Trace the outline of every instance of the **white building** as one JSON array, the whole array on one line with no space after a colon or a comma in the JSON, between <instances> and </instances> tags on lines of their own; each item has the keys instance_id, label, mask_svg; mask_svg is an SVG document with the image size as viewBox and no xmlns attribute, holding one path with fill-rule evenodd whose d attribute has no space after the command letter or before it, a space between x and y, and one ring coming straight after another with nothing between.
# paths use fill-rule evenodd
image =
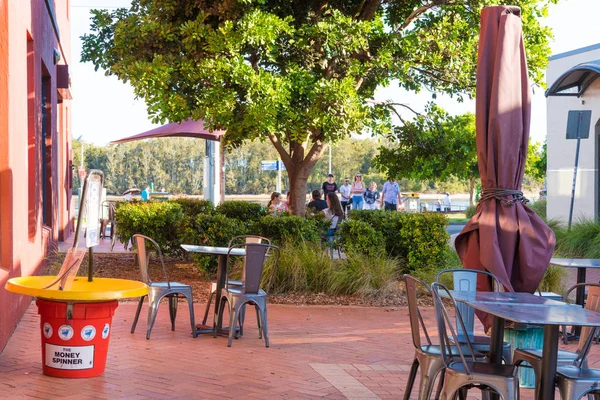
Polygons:
<instances>
[{"instance_id":1,"label":"white building","mask_svg":"<svg viewBox=\"0 0 600 400\"><path fill-rule=\"evenodd\" d=\"M548 197L547 214L548 218L559 219L566 223L569 218L577 143L577 131L581 135L581 139L573 211L573 222L580 218L598 219L600 211L600 176L598 172L600 156L600 80L596 79L600 74L600 43L595 45L551 56L546 76L549 89L546 93L547 99L547 193ZM569 112L573 113L570 127L567 126ZM589 118L589 128L586 124L586 113Z\"/></svg>"}]
</instances>

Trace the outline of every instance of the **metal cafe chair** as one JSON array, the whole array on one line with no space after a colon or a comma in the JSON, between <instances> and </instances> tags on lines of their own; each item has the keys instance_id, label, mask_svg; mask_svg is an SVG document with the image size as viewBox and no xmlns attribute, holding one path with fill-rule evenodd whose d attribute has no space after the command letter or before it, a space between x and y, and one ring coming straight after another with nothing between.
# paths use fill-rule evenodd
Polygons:
<instances>
[{"instance_id":1,"label":"metal cafe chair","mask_svg":"<svg viewBox=\"0 0 600 400\"><path fill-rule=\"evenodd\" d=\"M564 350L558 350L557 366L568 366L578 362L585 370L588 366L586 354L587 352L586 346L588 342L592 342L596 329L591 327L583 327L580 334L580 338L578 347L575 352L571 352ZM536 349L524 349L516 348L514 354L514 361L515 365L526 367L521 363L526 362L530 364L534 371L536 382L536 394L541 382L542 350ZM580 283L573 286L568 290L562 300L566 302L570 294L579 287L589 287L585 308L592 311L600 312L600 284L594 283ZM571 372L565 370L565 374L574 377ZM566 327L563 327L563 334L566 335Z\"/></svg>"},{"instance_id":2,"label":"metal cafe chair","mask_svg":"<svg viewBox=\"0 0 600 400\"><path fill-rule=\"evenodd\" d=\"M181 295L187 298L188 302L192 332L193 337L197 336L195 324L193 305L192 290L191 286L176 282L169 282L161 250L158 244L152 238L139 234L134 234L132 238L137 245L138 259L142 281L148 285L148 296L149 305L148 312L148 325L146 338L149 339L153 325L154 325L160 302L164 297L168 298L171 323L171 330L175 331L175 321L177 310L178 296ZM165 280L164 282L153 282L149 273L149 262L150 256L147 252L146 241L150 242L155 248L163 269ZM137 309L130 333L134 333L145 296L142 296L139 301Z\"/></svg>"},{"instance_id":3,"label":"metal cafe chair","mask_svg":"<svg viewBox=\"0 0 600 400\"><path fill-rule=\"evenodd\" d=\"M587 394L588 400L600 400L600 389L599 385L600 379L600 370L581 367L586 359L597 331L597 327L592 328L584 327L592 330L587 332L587 337L579 356L573 361L572 365L559 365L557 369L556 384L559 389L562 399L567 400L578 400ZM583 336L579 339L583 341Z\"/></svg>"},{"instance_id":4,"label":"metal cafe chair","mask_svg":"<svg viewBox=\"0 0 600 400\"><path fill-rule=\"evenodd\" d=\"M418 370L420 369L420 382L418 400L429 400L435 381L436 376L445 369L442 357L442 349L440 345L432 344L432 342L422 318L417 301L417 291L419 288L431 296L431 288L425 282L407 274L403 278L406 288L413 345L415 349L415 354L404 395L404 400L409 400L410 398ZM470 349L464 349L465 353L472 354ZM477 354L478 359L485 359L484 356ZM440 386L436 395L436 400L439 396ZM421 341L424 336L426 344ZM453 350L457 346L452 346Z\"/></svg>"},{"instance_id":5,"label":"metal cafe chair","mask_svg":"<svg viewBox=\"0 0 600 400\"><path fill-rule=\"evenodd\" d=\"M519 398L519 384L516 366L508 364L494 364L478 361L475 356L468 335L465 335L465 344L472 354L466 354L462 346L452 346L451 342L458 343L458 336L452 325L452 321L440 295L440 291L444 292L454 307L457 305L449 289L442 284L435 282L432 287L441 347L441 357L445 367L443 384L441 394L441 400L453 400L457 394L466 395L465 391L474 387L479 388L486 395L492 391L498 393L505 400L514 400ZM456 352L458 353L459 361L456 361ZM452 342L448 333L452 336Z\"/></svg>"},{"instance_id":6,"label":"metal cafe chair","mask_svg":"<svg viewBox=\"0 0 600 400\"><path fill-rule=\"evenodd\" d=\"M231 248L233 245L241 243L262 243L271 244L270 239L261 236L253 235L239 235L231 239L228 244L228 248ZM206 325L207 320L212 302L217 290L217 283L215 279L211 283L210 289L209 298L207 302L203 319L202 325ZM245 307L240 314L240 334L243 334L243 322L245 314ZM228 284L233 287L234 286L242 286L242 281L236 280L228 280Z\"/></svg>"},{"instance_id":7,"label":"metal cafe chair","mask_svg":"<svg viewBox=\"0 0 600 400\"><path fill-rule=\"evenodd\" d=\"M453 279L453 286L455 291L477 292L477 280L478 276L482 276L491 280L492 284L492 290L499 293L501 285L497 277L488 271L460 268L455 269L449 269L438 272L436 276L436 282L440 283L445 275L451 274ZM456 313L457 325L459 316L461 317L466 327L467 334L475 351L489 355L490 354L491 340L489 336L474 335L474 326L475 316L474 309L465 304L460 303L456 305L458 313ZM503 359L508 364L512 364L512 347L510 343L504 342L503 347ZM458 338L461 344L465 342L465 336L459 333Z\"/></svg>"},{"instance_id":8,"label":"metal cafe chair","mask_svg":"<svg viewBox=\"0 0 600 400\"><path fill-rule=\"evenodd\" d=\"M228 347L231 347L240 311L247 303L255 306L257 318L257 323L259 331L259 338L264 337L266 347L269 347L269 342L267 316L267 298L269 290L273 282L280 254L278 247L269 244L257 243L239 243L231 246L227 258L227 266L229 269L229 263L231 250L237 248L244 248L246 253L243 269L243 286L230 285L228 280L226 280L226 285L221 294L221 299L220 308L218 315L219 320L215 326L221 326L225 304L225 299L229 307L229 313L230 317L229 326L229 334ZM261 289L261 284L265 263L267 255L275 255L274 262L270 277L267 285L265 289ZM214 336L216 337L217 331L215 328Z\"/></svg>"}]
</instances>

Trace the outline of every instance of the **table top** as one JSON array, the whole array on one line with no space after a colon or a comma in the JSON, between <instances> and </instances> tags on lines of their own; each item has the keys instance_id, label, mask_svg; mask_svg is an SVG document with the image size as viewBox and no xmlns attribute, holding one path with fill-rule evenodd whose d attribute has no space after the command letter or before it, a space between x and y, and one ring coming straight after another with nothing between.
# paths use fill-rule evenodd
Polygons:
<instances>
[{"instance_id":1,"label":"table top","mask_svg":"<svg viewBox=\"0 0 600 400\"><path fill-rule=\"evenodd\" d=\"M182 244L181 247L185 250L189 252L203 253L207 254L220 255L227 255L228 253L235 256L243 256L246 254L244 248L233 248L230 253L228 247L223 247L203 246Z\"/></svg>"},{"instance_id":2,"label":"table top","mask_svg":"<svg viewBox=\"0 0 600 400\"><path fill-rule=\"evenodd\" d=\"M549 305L560 306L571 306L571 304L527 293L517 292L486 292L464 291L451 291L452 294L456 301L466 303L476 302L481 303L508 304L515 304L525 306L545 306ZM443 296L444 292L440 290L440 294Z\"/></svg>"},{"instance_id":3,"label":"table top","mask_svg":"<svg viewBox=\"0 0 600 400\"><path fill-rule=\"evenodd\" d=\"M600 268L600 259L589 259L567 258L552 258L549 263L553 264L558 265L569 268Z\"/></svg>"},{"instance_id":4,"label":"table top","mask_svg":"<svg viewBox=\"0 0 600 400\"><path fill-rule=\"evenodd\" d=\"M453 292L453 297L456 293L455 299L464 303L476 309L501 318L519 323L544 325L600 326L600 314L574 305L544 298L527 293L495 292L480 292L474 297L472 292Z\"/></svg>"}]
</instances>

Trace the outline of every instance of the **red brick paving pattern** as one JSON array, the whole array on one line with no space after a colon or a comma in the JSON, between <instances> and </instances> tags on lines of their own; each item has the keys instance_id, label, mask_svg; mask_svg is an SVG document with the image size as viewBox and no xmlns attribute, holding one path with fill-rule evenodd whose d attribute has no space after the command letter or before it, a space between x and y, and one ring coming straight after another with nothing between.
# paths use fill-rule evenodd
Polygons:
<instances>
[{"instance_id":1,"label":"red brick paving pattern","mask_svg":"<svg viewBox=\"0 0 600 400\"><path fill-rule=\"evenodd\" d=\"M150 341L145 339L145 311L141 315L135 335L129 332L136 305L132 303L121 303L114 318L106 372L102 377L70 380L49 377L42 375L39 324L36 306L31 305L0 357L0 397L4 399L36 398L51 399L58 397L69 399L209 399L217 398L288 399L400 398L404 391L413 354L407 310L403 308L393 309L349 307L305 307L273 305L269 308L271 347L267 349L258 337L253 313L248 313L244 338L234 341L232 348L227 348L225 337L202 336L195 339L190 334L188 317L181 303L175 332L170 331L167 304L162 304ZM595 345L590 356L590 365L600 367L600 346ZM424 316L428 327L432 323L433 309L427 309ZM523 390L521 398L532 399L532 390ZM196 305L196 316L202 315L203 307ZM480 398L473 389L468 398Z\"/></svg>"}]
</instances>

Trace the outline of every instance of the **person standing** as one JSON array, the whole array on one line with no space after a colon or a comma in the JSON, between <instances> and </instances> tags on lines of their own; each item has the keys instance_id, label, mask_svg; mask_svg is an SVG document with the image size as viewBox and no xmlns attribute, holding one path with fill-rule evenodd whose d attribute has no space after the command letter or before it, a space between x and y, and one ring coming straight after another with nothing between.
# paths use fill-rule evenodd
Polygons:
<instances>
[{"instance_id":1,"label":"person standing","mask_svg":"<svg viewBox=\"0 0 600 400\"><path fill-rule=\"evenodd\" d=\"M450 196L448 192L446 192L443 200L444 206L444 212L450 212L451 210L451 201Z\"/></svg>"},{"instance_id":2,"label":"person standing","mask_svg":"<svg viewBox=\"0 0 600 400\"><path fill-rule=\"evenodd\" d=\"M390 177L383 187L382 192L381 202L381 206L386 210L396 211L398 208L398 204L401 203L400 193L400 189L398 185L395 181L393 177Z\"/></svg>"},{"instance_id":3,"label":"person standing","mask_svg":"<svg viewBox=\"0 0 600 400\"><path fill-rule=\"evenodd\" d=\"M364 198L365 202L364 209L369 210L377 210L377 201L380 197L380 193L377 189L377 186L375 182L371 182L368 189L365 191Z\"/></svg>"},{"instance_id":4,"label":"person standing","mask_svg":"<svg viewBox=\"0 0 600 400\"><path fill-rule=\"evenodd\" d=\"M334 180L334 175L330 173L328 176L327 181L325 181L322 185L322 194L326 200L328 192L329 193L334 193L338 191L338 187L336 182Z\"/></svg>"},{"instance_id":5,"label":"person standing","mask_svg":"<svg viewBox=\"0 0 600 400\"><path fill-rule=\"evenodd\" d=\"M352 197L352 208L355 210L361 210L363 203L363 196L365 192L365 186L362 180L362 176L360 173L356 173L351 189Z\"/></svg>"},{"instance_id":6,"label":"person standing","mask_svg":"<svg viewBox=\"0 0 600 400\"><path fill-rule=\"evenodd\" d=\"M351 186L349 182L349 178L345 177L344 183L339 189L339 191L341 195L341 206L345 214L347 212L348 208L351 203L352 199L351 198Z\"/></svg>"}]
</instances>

